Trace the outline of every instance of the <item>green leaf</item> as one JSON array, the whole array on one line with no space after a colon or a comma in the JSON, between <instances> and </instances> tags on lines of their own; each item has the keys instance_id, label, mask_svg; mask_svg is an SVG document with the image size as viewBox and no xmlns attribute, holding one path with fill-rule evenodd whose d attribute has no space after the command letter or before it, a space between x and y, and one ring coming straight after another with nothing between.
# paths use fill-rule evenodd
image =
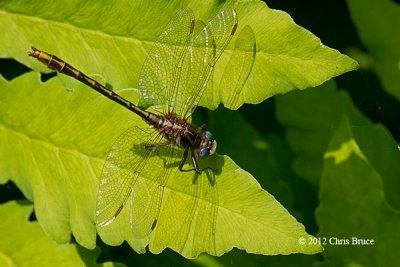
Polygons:
<instances>
[{"instance_id":1,"label":"green leaf","mask_svg":"<svg viewBox=\"0 0 400 267\"><path fill-rule=\"evenodd\" d=\"M309 220L307 217L309 212L310 217L314 218L314 206L310 206L306 196L299 185L305 182L294 175L289 167L292 160L290 156L291 152L287 144L277 136L265 133L259 129L254 128L240 112L231 111L220 107L215 112L208 112L207 125L212 131L213 135L218 141L218 152L229 155L239 166L246 166L245 169L255 177L262 187L267 189L287 210L299 220L306 225ZM271 257L263 257L259 255L247 254L237 250L232 251L216 259L203 254L193 261L205 267L209 261L215 262L216 261L223 265L248 266L310 266L320 255L309 255L293 254L289 256ZM196 115L194 121L201 121ZM303 211L302 207L307 207L307 211ZM307 226L307 231L312 231ZM267 119L261 121L267 123ZM258 121L262 118L257 117Z\"/></svg>"},{"instance_id":2,"label":"green leaf","mask_svg":"<svg viewBox=\"0 0 400 267\"><path fill-rule=\"evenodd\" d=\"M281 96L276 97L277 118L286 128L286 138L293 151L296 153L296 158L293 163L293 167L296 173L300 176L314 184L318 184L320 175L322 169L323 153L325 152L332 134L332 130L335 129L338 119L338 113L347 107L352 107L347 102L349 101L348 97L337 93L335 83L331 81L317 88L310 89L304 92L295 92Z\"/></svg>"},{"instance_id":3,"label":"green leaf","mask_svg":"<svg viewBox=\"0 0 400 267\"><path fill-rule=\"evenodd\" d=\"M333 77L357 68L358 64L348 57L341 54L336 50L324 46L318 38L308 31L294 23L292 18L284 12L267 8L264 3L257 1L243 1L235 4L239 17L239 33L242 26L250 25L254 32L256 52L254 64L248 64L252 56L250 39L252 38L250 33L245 34L246 43L240 40L236 44L229 62L236 65L224 67L225 61L222 59L220 64L223 68L216 68L214 84L218 84L222 89L220 93L221 102L229 108L239 108L239 104L232 101L232 97L241 104L246 103L259 103L271 96L287 92L296 89L304 89L319 85ZM235 76L231 77L225 72L232 73L237 76L246 71L251 65L251 72L243 88L240 88L240 83ZM231 95L225 96L223 88L230 88ZM244 58L239 55L243 51L248 53ZM218 103L218 97L214 95L214 103Z\"/></svg>"},{"instance_id":4,"label":"green leaf","mask_svg":"<svg viewBox=\"0 0 400 267\"><path fill-rule=\"evenodd\" d=\"M319 247L298 244L299 237L310 237L304 233L304 227L295 220L270 194L263 190L254 178L248 173L242 170L226 156L216 156L205 164L222 170L211 179L207 173L197 176L193 174L183 173L174 168L164 192L162 207L156 226L150 237L149 250L154 253L159 253L167 247L171 248L186 257L193 258L204 252L213 255L220 255L231 250L233 246L253 253L273 255L278 254L289 254L296 252L309 254L319 252ZM98 230L102 238L107 243L121 242L129 236L128 242L132 245L136 242L132 237L129 221L129 210L136 204L130 204L125 207L118 218L112 224ZM195 190L200 194L195 197ZM197 189L192 188L194 182Z\"/></svg>"},{"instance_id":5,"label":"green leaf","mask_svg":"<svg viewBox=\"0 0 400 267\"><path fill-rule=\"evenodd\" d=\"M97 183L103 160L108 149L120 133L130 125L146 127L144 122L135 115L83 85L79 86L74 91L65 90L59 78L53 78L43 84L36 73L28 73L10 82L1 79L1 92L0 112L1 124L0 138L2 145L0 149L1 160L0 171L3 182L10 176L27 197L35 201L35 209L38 220L46 233L58 242L63 243L68 242L71 231L79 244L92 249L95 244L95 225L94 220ZM263 190L254 178L248 173L242 170L227 156L216 156L205 163L220 170L214 175L215 186L211 186L209 178L205 171L194 180L194 174L190 172L180 172L174 167L165 190L162 209L155 229L149 237L141 240L134 240L129 223L129 204L125 207L120 215L111 225L99 229L101 237L106 243L116 245L125 240L138 252L144 253L147 243L151 252L158 253L168 247L177 251L186 257L193 258L203 251L215 255L220 255L236 247L255 253L264 254L317 253L321 248L317 245L303 246L298 243L299 237L308 237L304 229L270 194ZM137 102L137 95L131 90L119 91L124 97L133 96L130 101ZM193 198L193 181L200 187L200 198ZM187 212L194 202L195 208ZM209 217L214 211L216 216ZM132 140L133 144L140 139Z\"/></svg>"},{"instance_id":6,"label":"green leaf","mask_svg":"<svg viewBox=\"0 0 400 267\"><path fill-rule=\"evenodd\" d=\"M31 45L65 59L71 64L88 74L101 74L105 81L115 88L129 88L137 86L139 73L148 49L170 19L180 7L187 5L193 9L198 19L207 21L225 6L234 5L239 17L238 34L248 25L254 30L256 44L255 64L239 64L241 60L232 61L233 66L226 67L230 59L229 55L233 53L237 57L241 50L248 51L248 46L240 41L236 51L234 39L216 65L213 80L209 85L200 104L205 107L214 108L221 102L230 108L237 108L244 103L258 103L273 95L297 89L303 89L321 84L332 77L357 68L357 63L335 50L322 45L320 40L311 33L295 24L289 15L281 11L269 9L265 4L259 1L231 1L218 5L213 1L203 2L193 1L189 2L173 1L164 2L132 1L122 0L115 2L91 1L89 5L84 1L67 2L41 1L29 4L22 0L0 2L0 25L12 25L3 28L0 57L11 57L34 69L47 72L44 66L25 56ZM232 67L236 67L246 74L250 66L252 66L250 76L245 75L238 81L228 77ZM66 87L74 88L77 84L69 80L64 80ZM231 87L230 94L224 89ZM19 42L14 42L17 35ZM245 56L244 63L249 61ZM254 56L252 50L249 55Z\"/></svg>"},{"instance_id":7,"label":"green leaf","mask_svg":"<svg viewBox=\"0 0 400 267\"><path fill-rule=\"evenodd\" d=\"M367 49L371 58L371 66L365 66L372 68L378 75L381 78L384 89L400 101L400 62L400 29L396 26L400 25L400 5L394 1L386 0L377 1L371 0L348 0L349 11L356 26L361 40Z\"/></svg>"},{"instance_id":8,"label":"green leaf","mask_svg":"<svg viewBox=\"0 0 400 267\"><path fill-rule=\"evenodd\" d=\"M7 82L2 77L0 83L0 96L2 100L0 104L1 142L0 182L4 182L11 178L22 191L27 198L35 202L35 212L38 219L45 232L53 239L60 243L69 242L71 230L78 243L87 248L95 248L96 230L94 226L95 200L97 192L97 177L100 173L104 156L115 138L124 130L124 126L129 122L132 115L107 99L100 97L96 93L82 86L73 92L65 90L59 79L51 79L43 85L39 80L39 75L35 73L28 73L11 82ZM119 120L107 120L110 114L119 115Z\"/></svg>"},{"instance_id":9,"label":"green leaf","mask_svg":"<svg viewBox=\"0 0 400 267\"><path fill-rule=\"evenodd\" d=\"M387 201L384 188L386 187L384 174L370 162L361 145L357 136L353 131L353 125L347 116L343 115L337 128L334 132L328 148L324 156L323 170L320 185L320 203L316 214L320 229L319 235L326 243L324 255L325 260L323 265L332 266L352 265L357 266L396 266L400 264L400 258L397 252L400 245L400 211L392 208ZM371 131L365 131L369 140L375 140L382 137ZM372 245L362 245L360 239L374 240ZM381 161L392 160L381 155Z\"/></svg>"},{"instance_id":10,"label":"green leaf","mask_svg":"<svg viewBox=\"0 0 400 267\"><path fill-rule=\"evenodd\" d=\"M328 147L333 134L340 123L344 114L348 117L352 125L352 131L357 140L358 145L372 166L381 174L385 184L384 190L389 203L400 210L400 198L397 190L400 186L400 156L397 144L388 131L380 125L374 125L357 110L346 92L337 90L334 81L325 84L319 88L311 89L301 93L295 92L277 98L277 114L278 120L287 127L287 141L298 156L293 166L298 175L315 184L319 184L324 161L323 156Z\"/></svg>"},{"instance_id":11,"label":"green leaf","mask_svg":"<svg viewBox=\"0 0 400 267\"><path fill-rule=\"evenodd\" d=\"M286 153L284 146L274 147L278 145L280 141L277 137L273 136L263 137L239 112L235 112L220 108L213 112L210 116L208 127L212 130L213 135L218 141L219 152L228 155L240 166L246 166L246 171L250 172L261 184L265 188L287 208L291 206L292 193L287 182L289 175L285 170L287 170L286 164L290 164L289 159L286 162L278 160L277 154L281 152ZM284 168L280 168L279 164L283 164Z\"/></svg>"},{"instance_id":12,"label":"green leaf","mask_svg":"<svg viewBox=\"0 0 400 267\"><path fill-rule=\"evenodd\" d=\"M0 206L0 239L0 265L3 266L125 266L121 264L106 263L102 264L96 264L96 258L101 253L99 249L89 251L77 245L71 244L57 244L47 238L37 222L30 222L28 219L32 211L33 207L25 202L19 202L11 201Z\"/></svg>"}]
</instances>

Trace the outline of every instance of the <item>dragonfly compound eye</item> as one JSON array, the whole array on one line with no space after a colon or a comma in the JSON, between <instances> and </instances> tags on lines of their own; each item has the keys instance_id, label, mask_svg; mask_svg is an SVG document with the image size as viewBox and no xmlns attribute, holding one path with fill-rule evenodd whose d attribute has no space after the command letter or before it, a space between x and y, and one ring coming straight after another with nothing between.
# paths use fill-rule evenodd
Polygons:
<instances>
[{"instance_id":1,"label":"dragonfly compound eye","mask_svg":"<svg viewBox=\"0 0 400 267\"><path fill-rule=\"evenodd\" d=\"M204 133L206 139L210 141L214 140L213 139L213 136L211 132L207 131Z\"/></svg>"},{"instance_id":2,"label":"dragonfly compound eye","mask_svg":"<svg viewBox=\"0 0 400 267\"><path fill-rule=\"evenodd\" d=\"M204 158L209 155L209 153L206 147L202 148L201 148L198 153L198 157L201 159Z\"/></svg>"}]
</instances>

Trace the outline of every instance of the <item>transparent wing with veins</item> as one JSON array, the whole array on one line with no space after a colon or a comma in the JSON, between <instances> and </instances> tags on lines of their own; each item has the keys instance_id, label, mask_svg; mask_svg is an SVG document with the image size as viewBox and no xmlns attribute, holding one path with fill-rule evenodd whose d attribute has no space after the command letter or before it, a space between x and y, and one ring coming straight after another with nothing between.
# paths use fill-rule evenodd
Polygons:
<instances>
[{"instance_id":1,"label":"transparent wing with veins","mask_svg":"<svg viewBox=\"0 0 400 267\"><path fill-rule=\"evenodd\" d=\"M178 163L182 156L182 150L179 149L171 144L169 145L162 144L154 148L158 151L149 158L147 163L142 170L139 178L133 189L133 193L131 196L131 219L130 223L133 234L136 238L142 238L148 236L157 225L162 207L165 188L171 175L172 170L177 169Z\"/></svg>"},{"instance_id":2,"label":"transparent wing with veins","mask_svg":"<svg viewBox=\"0 0 400 267\"><path fill-rule=\"evenodd\" d=\"M151 106L157 111L162 114L166 114L171 111L171 104L176 97L177 92L176 87L178 86L182 62L189 45L193 31L195 22L194 15L191 9L184 7L172 18L163 31L148 54L141 71L139 79L139 90L140 98L138 105L143 108Z\"/></svg>"},{"instance_id":3,"label":"transparent wing with veins","mask_svg":"<svg viewBox=\"0 0 400 267\"><path fill-rule=\"evenodd\" d=\"M148 236L155 227L157 223L161 208L165 187L170 177L171 171L177 167L182 156L182 151L171 144L156 131L152 129L144 129L137 127L132 127L120 136L114 144L107 157L100 180L97 199L97 215L96 219L98 227L103 227L113 222L125 207L129 209L131 217L130 222L132 232L135 238L142 238ZM127 201L130 197L131 201Z\"/></svg>"},{"instance_id":4,"label":"transparent wing with veins","mask_svg":"<svg viewBox=\"0 0 400 267\"><path fill-rule=\"evenodd\" d=\"M215 64L230 41L237 28L237 16L233 8L226 8L219 13L197 34L184 57L181 69L179 73L180 75L178 87L171 88L178 91L171 94L176 96L175 101L170 104L174 113L183 118L188 118L194 110L200 100L205 89Z\"/></svg>"},{"instance_id":5,"label":"transparent wing with veins","mask_svg":"<svg viewBox=\"0 0 400 267\"><path fill-rule=\"evenodd\" d=\"M151 144L160 142L163 138L159 133L153 130L145 130L138 127L132 127L122 134L113 145L107 157L100 180L97 197L96 218L97 225L101 227L108 225L120 214L131 194L136 182L140 178L140 174L155 151L154 149L146 149L145 144Z\"/></svg>"}]
</instances>

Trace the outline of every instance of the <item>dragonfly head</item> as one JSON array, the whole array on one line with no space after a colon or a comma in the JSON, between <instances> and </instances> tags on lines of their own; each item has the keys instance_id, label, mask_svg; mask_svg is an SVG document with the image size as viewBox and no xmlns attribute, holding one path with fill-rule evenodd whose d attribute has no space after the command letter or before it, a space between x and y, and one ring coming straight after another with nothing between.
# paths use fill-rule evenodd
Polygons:
<instances>
[{"instance_id":1,"label":"dragonfly head","mask_svg":"<svg viewBox=\"0 0 400 267\"><path fill-rule=\"evenodd\" d=\"M214 154L215 151L217 146L217 142L218 141L214 140L212 133L208 131L205 131L203 134L198 151L197 156L201 159L213 154Z\"/></svg>"}]
</instances>

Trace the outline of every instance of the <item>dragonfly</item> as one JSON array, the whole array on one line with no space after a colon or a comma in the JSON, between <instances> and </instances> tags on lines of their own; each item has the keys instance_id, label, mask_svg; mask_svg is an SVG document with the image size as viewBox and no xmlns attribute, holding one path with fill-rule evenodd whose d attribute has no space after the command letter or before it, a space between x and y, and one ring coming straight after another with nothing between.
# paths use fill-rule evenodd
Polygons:
<instances>
[{"instance_id":1,"label":"dragonfly","mask_svg":"<svg viewBox=\"0 0 400 267\"><path fill-rule=\"evenodd\" d=\"M98 227L105 227L114 221L121 212L130 197L133 202L130 221L135 237L141 238L150 234L156 226L160 212L165 187L171 175L174 158L179 160L178 169L183 172L193 171L200 175L204 170L217 171L210 167L200 168L198 161L216 153L217 142L205 125L195 128L190 119L204 92L215 65L236 31L238 24L236 12L232 7L222 10L195 34L195 18L192 10L186 6L177 12L164 29L150 50L141 70L138 87L140 102L136 105L96 81L58 57L32 47L28 55L37 59L53 70L71 76L141 117L150 126L146 128L135 126L130 128L116 140L107 156L100 179L97 198L96 221ZM167 164L152 166L151 158L156 155L159 150L167 159ZM183 168L189 156L193 167L188 169ZM176 157L177 150L181 153L180 160ZM134 190L139 187L146 188L142 190ZM139 136L141 140L131 140ZM146 110L151 106L153 111Z\"/></svg>"}]
</instances>

